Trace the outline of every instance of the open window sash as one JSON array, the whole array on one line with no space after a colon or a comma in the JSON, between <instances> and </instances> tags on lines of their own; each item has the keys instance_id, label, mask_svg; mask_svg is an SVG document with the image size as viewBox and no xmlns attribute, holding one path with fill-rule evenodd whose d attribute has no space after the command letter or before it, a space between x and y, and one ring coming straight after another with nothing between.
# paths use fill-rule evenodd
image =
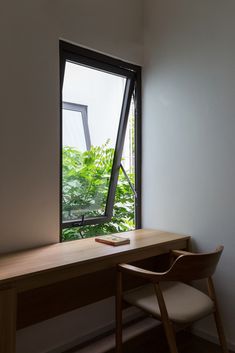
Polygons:
<instances>
[{"instance_id":1,"label":"open window sash","mask_svg":"<svg viewBox=\"0 0 235 353\"><path fill-rule=\"evenodd\" d=\"M115 148L113 158L112 168L110 176L107 196L104 213L101 215L94 216L84 215L76 219L68 220L62 220L62 228L77 227L87 225L93 225L107 222L111 220L113 213L114 204L115 200L115 196L118 180L125 138L128 120L131 101L135 87L135 73L132 71L121 67L113 66L101 60L97 60L94 58L87 57L83 55L83 49L81 54L78 54L71 49L72 47L66 43L61 42L60 50L61 66L60 89L61 87L61 131L62 129L62 113L63 103L62 94L65 70L66 62L71 62L75 64L81 65L108 73L109 73L124 77L126 80L118 128ZM61 206L62 204L62 195L61 196ZM61 182L61 191L62 189L62 180ZM61 165L62 163L62 156L61 158ZM61 215L63 211L61 208ZM61 143L61 149L62 147L62 141ZM86 52L85 48L84 52Z\"/></svg>"}]
</instances>

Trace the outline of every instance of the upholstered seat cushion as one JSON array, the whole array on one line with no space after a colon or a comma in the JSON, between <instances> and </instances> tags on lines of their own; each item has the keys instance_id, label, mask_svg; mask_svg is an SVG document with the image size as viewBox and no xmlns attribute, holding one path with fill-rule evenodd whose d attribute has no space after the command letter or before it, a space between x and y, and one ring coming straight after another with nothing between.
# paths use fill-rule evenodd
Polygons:
<instances>
[{"instance_id":1,"label":"upholstered seat cushion","mask_svg":"<svg viewBox=\"0 0 235 353\"><path fill-rule=\"evenodd\" d=\"M213 301L205 294L193 287L180 282L161 282L160 286L162 290L168 313L170 319L177 323L190 323L208 315L213 311L214 307ZM149 313L155 317L160 319L160 311L153 284L149 284L134 289L124 293L123 297L125 301L142 309Z\"/></svg>"}]
</instances>

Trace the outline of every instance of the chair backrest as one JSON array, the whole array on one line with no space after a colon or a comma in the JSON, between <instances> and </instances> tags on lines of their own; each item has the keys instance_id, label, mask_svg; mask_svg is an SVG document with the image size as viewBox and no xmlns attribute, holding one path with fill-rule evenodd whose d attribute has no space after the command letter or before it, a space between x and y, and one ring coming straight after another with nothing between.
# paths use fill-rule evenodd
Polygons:
<instances>
[{"instance_id":1,"label":"chair backrest","mask_svg":"<svg viewBox=\"0 0 235 353\"><path fill-rule=\"evenodd\" d=\"M221 254L223 250L223 246L219 246L214 252L208 253L181 255L176 259L169 270L165 274L163 279L169 281L173 280L182 281L189 281L207 278L213 275L220 258Z\"/></svg>"}]
</instances>

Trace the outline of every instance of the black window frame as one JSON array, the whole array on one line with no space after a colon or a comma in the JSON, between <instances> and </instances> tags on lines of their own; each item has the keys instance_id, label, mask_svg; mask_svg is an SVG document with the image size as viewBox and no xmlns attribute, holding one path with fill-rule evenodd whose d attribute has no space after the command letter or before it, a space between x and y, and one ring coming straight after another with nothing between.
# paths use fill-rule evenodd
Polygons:
<instances>
[{"instance_id":1,"label":"black window frame","mask_svg":"<svg viewBox=\"0 0 235 353\"><path fill-rule=\"evenodd\" d=\"M141 67L85 48L77 46L64 41L59 41L60 59L60 235L62 238L62 231L64 228L77 227L87 225L92 225L109 222L112 218L115 200L115 196L119 173L121 167L121 161L126 130L129 114L129 108L132 97L134 97L135 111L135 198L135 225L136 229L141 228L141 139ZM127 80L124 95L115 149L112 170L110 178L109 188L104 216L91 217L87 218L83 218L77 220L63 221L62 212L62 199L63 195L62 184L62 146L62 111L63 107L62 94L65 67L66 61L68 61L80 64L107 72L124 76Z\"/></svg>"}]
</instances>

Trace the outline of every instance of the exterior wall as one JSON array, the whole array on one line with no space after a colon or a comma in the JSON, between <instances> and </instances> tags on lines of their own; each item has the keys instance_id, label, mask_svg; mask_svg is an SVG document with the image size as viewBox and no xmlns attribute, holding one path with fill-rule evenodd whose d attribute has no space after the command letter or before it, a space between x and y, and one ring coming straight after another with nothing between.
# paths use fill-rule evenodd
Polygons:
<instances>
[{"instance_id":1,"label":"exterior wall","mask_svg":"<svg viewBox=\"0 0 235 353\"><path fill-rule=\"evenodd\" d=\"M143 92L144 96L143 133L143 226L191 234L196 248L200 250L211 250L219 244L224 244L225 249L215 277L218 295L229 341L234 344L235 311L234 306L235 288L230 284L235 282L235 274L232 269L235 264L234 256L235 240L235 141L234 137L235 127L235 48L234 40L235 26L234 18L235 2L231 0L220 1L210 0L189 1L185 0L147 0L145 18L145 48ZM209 319L197 325L197 330L209 337L215 337L215 330Z\"/></svg>"}]
</instances>

